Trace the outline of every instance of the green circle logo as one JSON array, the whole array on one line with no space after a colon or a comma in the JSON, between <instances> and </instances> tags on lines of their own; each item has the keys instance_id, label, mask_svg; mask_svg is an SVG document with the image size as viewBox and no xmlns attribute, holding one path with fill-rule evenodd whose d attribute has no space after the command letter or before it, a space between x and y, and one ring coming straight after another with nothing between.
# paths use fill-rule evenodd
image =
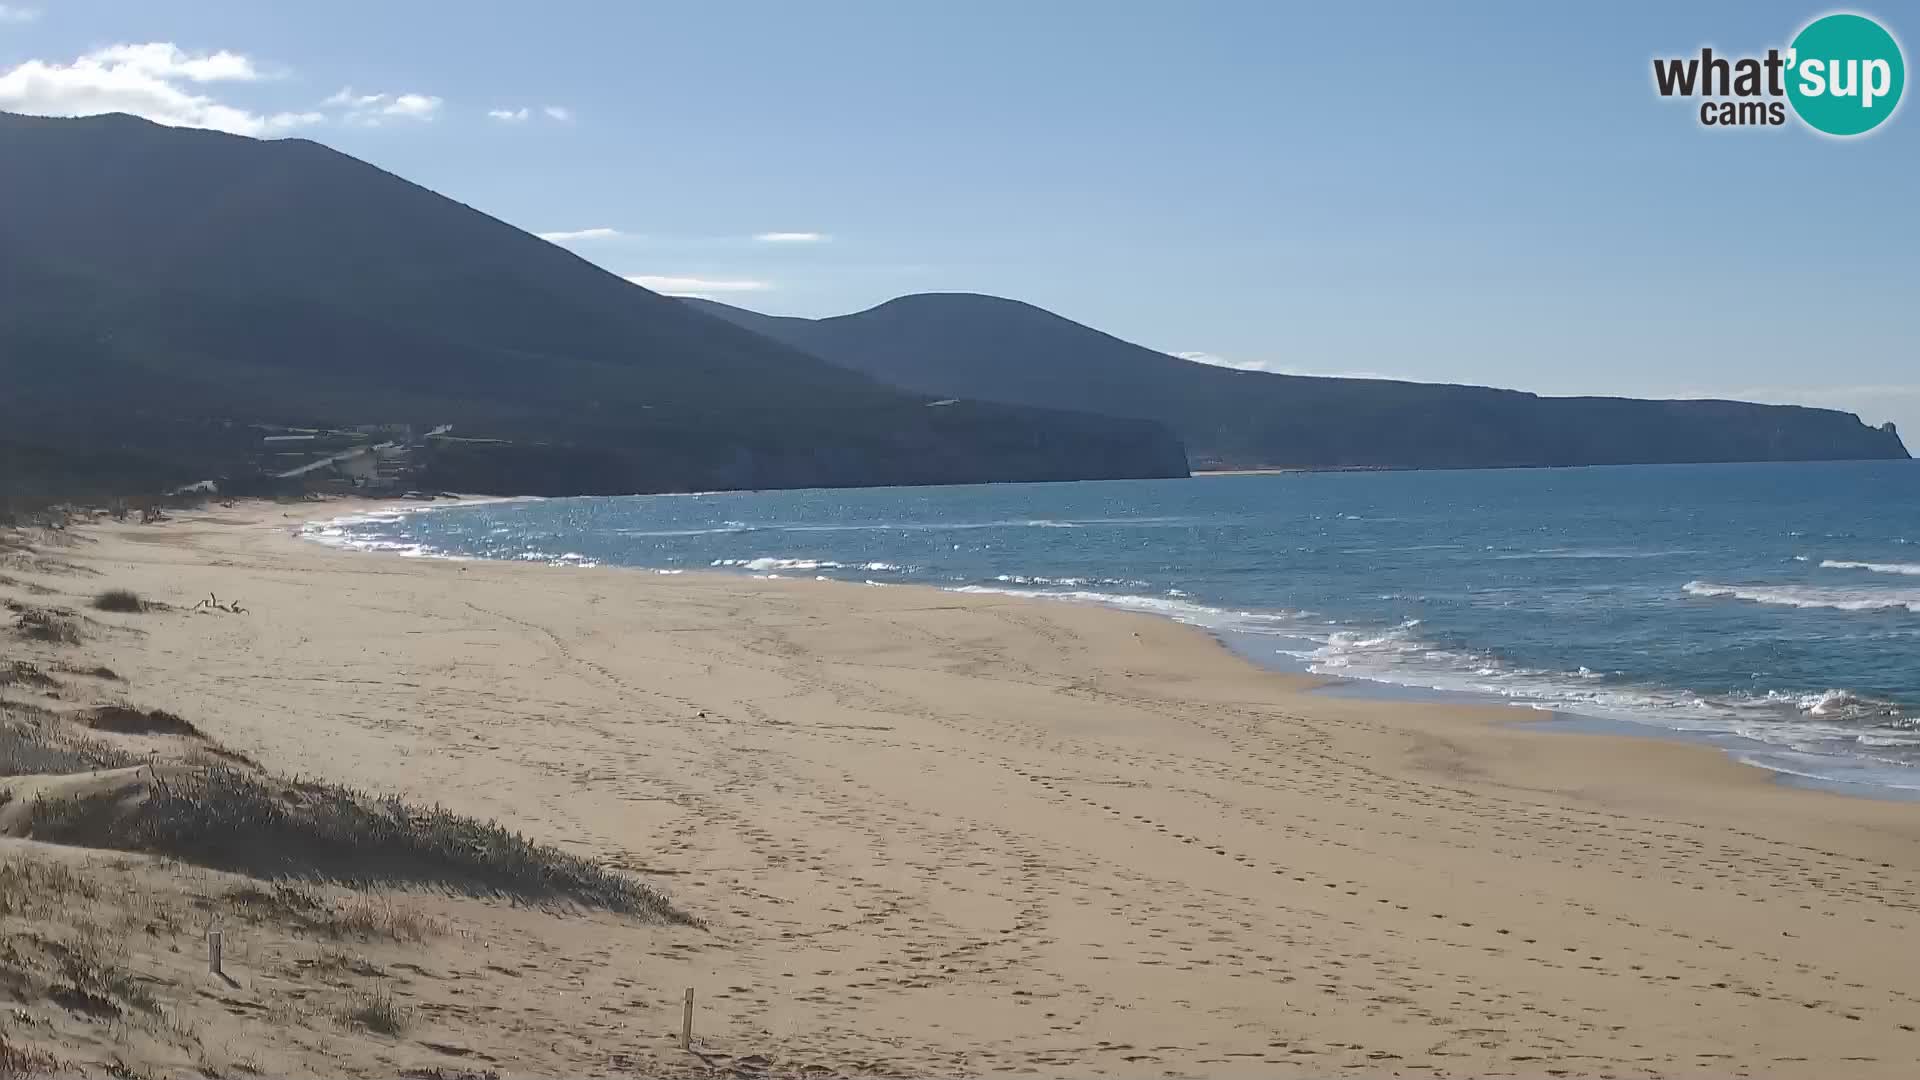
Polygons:
<instances>
[{"instance_id":1,"label":"green circle logo","mask_svg":"<svg viewBox=\"0 0 1920 1080\"><path fill-rule=\"evenodd\" d=\"M1890 33L1873 20L1856 14L1831 14L1813 21L1794 38L1789 51L1788 97L1799 118L1817 130L1833 136L1854 136L1874 129L1896 110L1904 85L1904 60L1898 44Z\"/></svg>"}]
</instances>

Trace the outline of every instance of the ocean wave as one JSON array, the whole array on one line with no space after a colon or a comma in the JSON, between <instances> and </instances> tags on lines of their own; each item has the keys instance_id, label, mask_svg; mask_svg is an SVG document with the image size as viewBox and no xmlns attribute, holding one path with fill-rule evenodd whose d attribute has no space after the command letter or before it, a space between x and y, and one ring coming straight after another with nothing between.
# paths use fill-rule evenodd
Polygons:
<instances>
[{"instance_id":1,"label":"ocean wave","mask_svg":"<svg viewBox=\"0 0 1920 1080\"><path fill-rule=\"evenodd\" d=\"M710 535L734 535L757 531L754 527L736 523L727 523L718 527L658 530L613 530L612 535L634 538L679 538Z\"/></svg>"},{"instance_id":2,"label":"ocean wave","mask_svg":"<svg viewBox=\"0 0 1920 1080\"><path fill-rule=\"evenodd\" d=\"M510 558L518 561L539 562L549 566L570 566L587 568L600 566L599 562L578 552L552 553L536 550L513 553Z\"/></svg>"},{"instance_id":3,"label":"ocean wave","mask_svg":"<svg viewBox=\"0 0 1920 1080\"><path fill-rule=\"evenodd\" d=\"M1186 600L1076 589L1027 589L969 584L950 591L1079 601L1161 615L1226 636L1252 635L1254 640L1285 639L1273 650L1310 673L1451 694L1471 694L1526 708L1653 726L1711 736L1729 736L1790 751L1833 754L1850 747L1879 747L1897 754L1909 745L1920 746L1920 720L1909 718L1901 705L1849 690L1740 692L1716 695L1625 680L1621 673L1597 672L1583 665L1571 671L1526 667L1489 651L1450 648L1423 637L1424 622L1416 617L1376 628L1331 625L1299 611L1249 611L1206 605ZM1886 757L1885 762L1906 767L1909 761Z\"/></svg>"},{"instance_id":4,"label":"ocean wave","mask_svg":"<svg viewBox=\"0 0 1920 1080\"><path fill-rule=\"evenodd\" d=\"M1747 586L1727 585L1695 580L1685 583L1683 590L1687 595L1706 598L1728 598L1763 604L1805 608L1820 608L1856 612L1889 611L1903 610L1920 615L1920 590L1863 590L1808 586Z\"/></svg>"},{"instance_id":5,"label":"ocean wave","mask_svg":"<svg viewBox=\"0 0 1920 1080\"><path fill-rule=\"evenodd\" d=\"M1878 573L1911 576L1920 576L1920 564L1898 563L1883 563L1831 559L1820 562L1820 567L1830 569L1862 570Z\"/></svg>"},{"instance_id":6,"label":"ocean wave","mask_svg":"<svg viewBox=\"0 0 1920 1080\"><path fill-rule=\"evenodd\" d=\"M761 523L751 528L762 531L820 533L881 531L886 532L936 532L1031 528L1066 529L1113 527L1124 528L1155 528L1186 527L1194 524L1193 519L1178 517L1128 517L1124 518L1082 518L1060 519L1040 518L926 522L918 521L843 523Z\"/></svg>"},{"instance_id":7,"label":"ocean wave","mask_svg":"<svg viewBox=\"0 0 1920 1080\"><path fill-rule=\"evenodd\" d=\"M1904 708L1897 703L1878 699L1843 689L1829 689L1819 693L1801 694L1773 691L1759 696L1758 700L1771 704L1788 705L1809 716L1873 722L1892 720L1904 722L1901 717Z\"/></svg>"},{"instance_id":8,"label":"ocean wave","mask_svg":"<svg viewBox=\"0 0 1920 1080\"><path fill-rule=\"evenodd\" d=\"M1072 577L1055 578L1036 575L1000 574L992 579L1000 583L1049 587L1083 588L1087 586L1099 586L1142 589L1153 588L1152 583L1135 579Z\"/></svg>"},{"instance_id":9,"label":"ocean wave","mask_svg":"<svg viewBox=\"0 0 1920 1080\"><path fill-rule=\"evenodd\" d=\"M757 572L800 570L860 570L872 572L902 572L902 567L892 563L877 561L861 563L848 563L824 559L769 557L725 558L712 560L709 565L713 567L739 569Z\"/></svg>"},{"instance_id":10,"label":"ocean wave","mask_svg":"<svg viewBox=\"0 0 1920 1080\"><path fill-rule=\"evenodd\" d=\"M1172 596L1147 596L1080 589L1030 589L980 585L964 585L948 588L951 592L1063 600L1158 614L1191 625L1213 630L1268 635L1301 636L1312 631L1303 621L1308 612L1266 612L1228 609L1201 604Z\"/></svg>"},{"instance_id":11,"label":"ocean wave","mask_svg":"<svg viewBox=\"0 0 1920 1080\"><path fill-rule=\"evenodd\" d=\"M1634 549L1582 549L1550 548L1523 552L1498 555L1493 558L1502 561L1541 560L1627 560L1667 558L1701 554L1697 549L1680 549L1645 551Z\"/></svg>"}]
</instances>

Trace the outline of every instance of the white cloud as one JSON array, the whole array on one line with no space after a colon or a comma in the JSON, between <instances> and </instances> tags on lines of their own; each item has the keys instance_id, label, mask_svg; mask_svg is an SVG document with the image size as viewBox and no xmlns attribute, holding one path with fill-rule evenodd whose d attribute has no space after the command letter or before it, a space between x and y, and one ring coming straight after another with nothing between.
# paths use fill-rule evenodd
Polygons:
<instances>
[{"instance_id":1,"label":"white cloud","mask_svg":"<svg viewBox=\"0 0 1920 1080\"><path fill-rule=\"evenodd\" d=\"M1172 354L1179 358L1200 363L1243 370L1265 370L1259 361L1249 362L1237 361L1204 351L1183 351Z\"/></svg>"},{"instance_id":2,"label":"white cloud","mask_svg":"<svg viewBox=\"0 0 1920 1080\"><path fill-rule=\"evenodd\" d=\"M327 107L366 108L376 105L385 99L385 95L376 94L368 95L355 95L350 87L346 87L325 99L321 104Z\"/></svg>"},{"instance_id":3,"label":"white cloud","mask_svg":"<svg viewBox=\"0 0 1920 1080\"><path fill-rule=\"evenodd\" d=\"M530 106L511 107L503 107L489 110L487 114L493 120L507 124L521 124L526 122L536 114ZM541 108L538 114L552 121L560 123L571 123L574 119L574 114L570 109L560 106L549 105Z\"/></svg>"},{"instance_id":4,"label":"white cloud","mask_svg":"<svg viewBox=\"0 0 1920 1080\"><path fill-rule=\"evenodd\" d=\"M221 81L254 81L262 78L252 61L246 56L223 50L211 54L191 55L172 43L154 43L113 45L88 54L88 58L104 64L119 65L163 79L181 79L201 83Z\"/></svg>"},{"instance_id":5,"label":"white cloud","mask_svg":"<svg viewBox=\"0 0 1920 1080\"><path fill-rule=\"evenodd\" d=\"M276 113L266 117L264 123L264 130L271 132L279 132L299 127L317 125L325 122L327 118L323 113L312 111L304 112L286 112Z\"/></svg>"},{"instance_id":6,"label":"white cloud","mask_svg":"<svg viewBox=\"0 0 1920 1080\"><path fill-rule=\"evenodd\" d=\"M0 23L27 23L38 19L41 13L39 9L0 4Z\"/></svg>"},{"instance_id":7,"label":"white cloud","mask_svg":"<svg viewBox=\"0 0 1920 1080\"><path fill-rule=\"evenodd\" d=\"M443 98L413 92L394 95L384 93L356 94L351 87L346 87L322 101L322 106L345 109L341 117L346 123L377 127L387 119L430 120L436 115L443 104Z\"/></svg>"},{"instance_id":8,"label":"white cloud","mask_svg":"<svg viewBox=\"0 0 1920 1080\"><path fill-rule=\"evenodd\" d=\"M826 234L815 232L797 232L766 232L755 234L753 238L756 242L767 243L798 244L820 243L828 241L830 237Z\"/></svg>"},{"instance_id":9,"label":"white cloud","mask_svg":"<svg viewBox=\"0 0 1920 1080\"><path fill-rule=\"evenodd\" d=\"M1302 369L1271 361L1230 358L1203 351L1184 351L1170 354L1182 359L1238 370L1308 377L1377 380L1409 382L1434 382L1433 378L1422 378L1414 376L1363 370L1353 371L1319 371Z\"/></svg>"},{"instance_id":10,"label":"white cloud","mask_svg":"<svg viewBox=\"0 0 1920 1080\"><path fill-rule=\"evenodd\" d=\"M31 59L0 73L0 110L47 116L87 116L120 111L170 126L202 128L252 136L275 134L321 121L320 115L312 112L264 114L221 102L187 85L227 81L251 81L262 77L249 57L225 51L208 54L190 54L169 42L110 46L82 56L66 64Z\"/></svg>"},{"instance_id":11,"label":"white cloud","mask_svg":"<svg viewBox=\"0 0 1920 1080\"><path fill-rule=\"evenodd\" d=\"M440 97L410 93L400 95L382 110L385 115L416 118L427 118L436 113L444 102Z\"/></svg>"},{"instance_id":12,"label":"white cloud","mask_svg":"<svg viewBox=\"0 0 1920 1080\"><path fill-rule=\"evenodd\" d=\"M554 243L564 243L582 241L594 241L621 238L627 235L616 229L605 227L597 227L576 230L545 232L535 234L542 239Z\"/></svg>"},{"instance_id":13,"label":"white cloud","mask_svg":"<svg viewBox=\"0 0 1920 1080\"><path fill-rule=\"evenodd\" d=\"M774 287L769 282L741 279L713 279L688 276L654 275L628 275L625 280L656 292L671 296L687 296L712 299L715 294L768 291Z\"/></svg>"}]
</instances>

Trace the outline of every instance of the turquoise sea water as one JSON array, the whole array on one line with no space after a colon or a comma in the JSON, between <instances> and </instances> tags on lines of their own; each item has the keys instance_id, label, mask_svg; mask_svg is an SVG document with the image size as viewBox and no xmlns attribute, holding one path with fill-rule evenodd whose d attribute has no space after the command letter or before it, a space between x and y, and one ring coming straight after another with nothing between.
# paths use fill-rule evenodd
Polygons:
<instances>
[{"instance_id":1,"label":"turquoise sea water","mask_svg":"<svg viewBox=\"0 0 1920 1080\"><path fill-rule=\"evenodd\" d=\"M1920 463L1882 462L1396 473L1294 474L1167 481L741 493L502 502L349 518L308 528L314 540L416 554L830 578L1048 597L1148 611L1209 628L1254 659L1281 667L1660 728L1715 740L1755 764L1824 781L1920 791Z\"/></svg>"}]
</instances>

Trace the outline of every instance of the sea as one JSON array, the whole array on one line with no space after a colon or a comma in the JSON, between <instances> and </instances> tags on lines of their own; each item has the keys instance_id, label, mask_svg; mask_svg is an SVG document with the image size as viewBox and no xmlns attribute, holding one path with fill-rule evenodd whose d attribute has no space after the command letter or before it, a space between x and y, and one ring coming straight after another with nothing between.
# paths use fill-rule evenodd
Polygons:
<instances>
[{"instance_id":1,"label":"sea","mask_svg":"<svg viewBox=\"0 0 1920 1080\"><path fill-rule=\"evenodd\" d=\"M841 580L876 587L914 585L1144 611L1205 628L1256 663L1335 678L1333 692L1497 702L1582 727L1699 739L1796 781L1882 797L1920 797L1920 462L1850 462L1405 472L1306 472L1168 480L755 492L425 504L418 511L358 514L306 527L308 538L337 546L429 557L523 560L563 568L599 565Z\"/></svg>"}]
</instances>

